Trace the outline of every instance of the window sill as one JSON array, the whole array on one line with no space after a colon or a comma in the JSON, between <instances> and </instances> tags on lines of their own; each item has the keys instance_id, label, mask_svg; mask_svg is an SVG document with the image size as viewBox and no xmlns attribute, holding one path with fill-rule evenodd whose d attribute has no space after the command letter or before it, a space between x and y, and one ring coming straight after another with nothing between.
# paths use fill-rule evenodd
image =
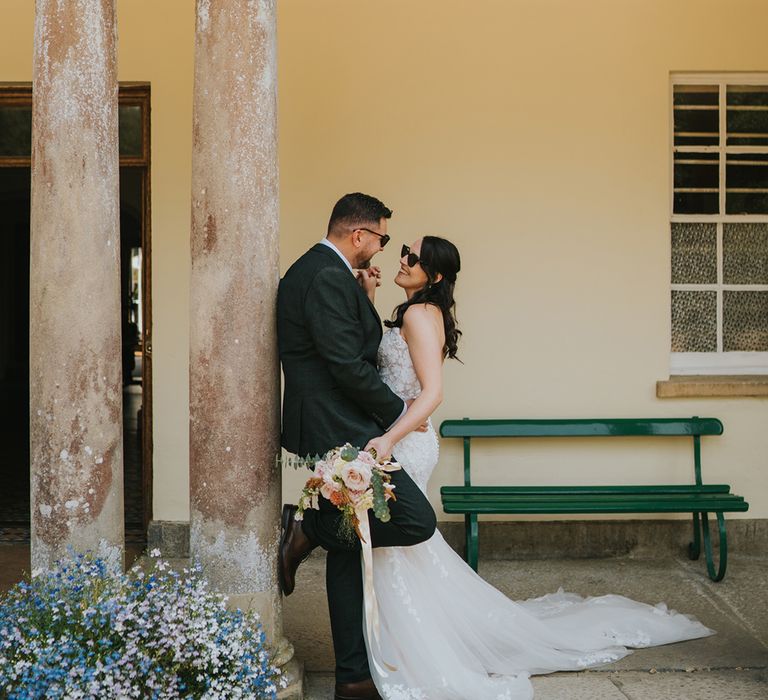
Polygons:
<instances>
[{"instance_id":1,"label":"window sill","mask_svg":"<svg viewBox=\"0 0 768 700\"><path fill-rule=\"evenodd\" d=\"M768 375L677 375L665 380L657 381L656 388L656 398L732 397L768 397Z\"/></svg>"}]
</instances>

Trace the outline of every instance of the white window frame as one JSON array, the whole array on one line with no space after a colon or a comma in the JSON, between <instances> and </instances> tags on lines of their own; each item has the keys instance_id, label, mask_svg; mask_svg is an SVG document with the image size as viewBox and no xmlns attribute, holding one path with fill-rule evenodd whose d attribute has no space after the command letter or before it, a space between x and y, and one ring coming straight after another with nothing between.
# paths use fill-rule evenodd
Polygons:
<instances>
[{"instance_id":1,"label":"white window frame","mask_svg":"<svg viewBox=\"0 0 768 700\"><path fill-rule=\"evenodd\" d=\"M726 146L726 86L731 85L768 85L768 73L671 73L669 88L670 120L670 167L669 208L670 222L716 223L717 229L717 269L718 279L716 284L671 284L671 290L690 291L717 291L717 352L670 353L670 375L683 375L768 374L768 352L723 352L723 292L732 290L743 291L768 291L768 285L728 285L723 283L723 224L728 223L768 223L768 215L688 214L674 214L674 156L676 152L719 152L719 182L720 212L725 212L725 199L726 153L768 153L768 146ZM675 85L719 85L719 142L717 146L674 146L674 89ZM670 234L670 257L671 261L671 238Z\"/></svg>"}]
</instances>

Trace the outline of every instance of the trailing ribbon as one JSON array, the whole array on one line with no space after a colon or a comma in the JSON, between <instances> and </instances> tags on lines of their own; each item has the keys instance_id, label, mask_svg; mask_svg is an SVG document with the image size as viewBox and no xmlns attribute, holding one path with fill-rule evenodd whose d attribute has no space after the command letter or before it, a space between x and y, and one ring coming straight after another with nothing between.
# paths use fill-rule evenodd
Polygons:
<instances>
[{"instance_id":1,"label":"trailing ribbon","mask_svg":"<svg viewBox=\"0 0 768 700\"><path fill-rule=\"evenodd\" d=\"M377 650L381 658L381 655L379 608L373 583L373 561L370 529L368 519L368 509L360 508L355 511L357 518L362 550L366 630L368 642L372 651ZM376 654L371 653L371 658L378 673L383 677L388 677L387 672L379 666L376 660ZM383 664L391 671L397 671L396 667L389 664L382 660Z\"/></svg>"}]
</instances>

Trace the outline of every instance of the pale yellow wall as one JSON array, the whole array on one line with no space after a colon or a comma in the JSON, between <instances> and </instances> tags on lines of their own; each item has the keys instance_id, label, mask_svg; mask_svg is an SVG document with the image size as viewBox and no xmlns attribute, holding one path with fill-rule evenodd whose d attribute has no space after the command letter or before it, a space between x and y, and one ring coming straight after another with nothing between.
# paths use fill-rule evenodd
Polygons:
<instances>
[{"instance_id":1,"label":"pale yellow wall","mask_svg":"<svg viewBox=\"0 0 768 700\"><path fill-rule=\"evenodd\" d=\"M713 415L724 420L725 436L704 441L705 478L730 483L752 503L748 517L768 517L768 401L751 399L656 400L655 381L667 378L670 341L669 298L669 72L689 70L736 71L768 69L768 3L725 0L715 2L527 0L390 0L386 2L289 0L280 4L280 114L283 265L287 264L321 235L332 203L343 192L359 189L378 195L395 210L392 247L378 257L388 279L395 275L398 244L425 233L445 235L459 246L464 261L457 288L464 365L446 365L446 398L436 417L509 417ZM570 483L686 480L691 477L691 448L686 442L605 442L513 444L488 454L478 480L529 483ZM441 460L429 492L437 505L441 483L462 483L460 446L443 442ZM400 297L391 285L380 290L378 309L387 315ZM286 479L286 497L297 493L298 475Z\"/></svg>"},{"instance_id":2,"label":"pale yellow wall","mask_svg":"<svg viewBox=\"0 0 768 700\"><path fill-rule=\"evenodd\" d=\"M118 0L119 79L126 81L147 81L151 83L152 101L151 125L152 153L152 256L154 411L154 518L161 520L184 520L189 518L188 473L189 433L188 428L189 254L192 129L191 125L195 20L194 3L180 0Z\"/></svg>"},{"instance_id":3,"label":"pale yellow wall","mask_svg":"<svg viewBox=\"0 0 768 700\"><path fill-rule=\"evenodd\" d=\"M331 205L344 192L360 190L376 194L395 210L390 248L377 258L389 281L395 274L399 244L427 233L447 236L461 248L464 265L457 288L464 365L446 365L446 400L435 417L509 417L713 415L724 420L725 436L704 441L704 474L709 480L729 482L753 504L747 517L768 517L768 401L751 399L657 400L654 383L669 376L669 72L693 70L731 71L768 70L768 4L758 0L682 1L464 0L280 0L279 5L279 77L282 269L323 235ZM155 417L155 519L187 519L188 402L187 394L189 202L194 4L191 0L120 0L120 79L152 82ZM497 474L511 483L688 480L691 471L689 446L677 441L520 443L486 451L478 481L493 481ZM0 81L31 79L31 1L3 0L4 41L0 43ZM459 446L445 442L430 494L439 510L439 484L461 482ZM398 290L386 283L376 303L383 316L399 301ZM291 472L285 478L285 499L294 499L302 479Z\"/></svg>"}]
</instances>

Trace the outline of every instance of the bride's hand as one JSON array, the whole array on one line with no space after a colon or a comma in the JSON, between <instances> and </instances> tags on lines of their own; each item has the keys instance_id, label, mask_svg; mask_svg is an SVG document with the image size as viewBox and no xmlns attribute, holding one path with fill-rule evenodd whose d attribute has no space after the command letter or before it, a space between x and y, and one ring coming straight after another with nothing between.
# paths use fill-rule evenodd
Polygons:
<instances>
[{"instance_id":1,"label":"bride's hand","mask_svg":"<svg viewBox=\"0 0 768 700\"><path fill-rule=\"evenodd\" d=\"M359 283L363 290L372 302L374 301L375 293L376 288L381 285L381 272L379 267L372 266L365 269L361 269L356 271L358 283Z\"/></svg>"},{"instance_id":2,"label":"bride's hand","mask_svg":"<svg viewBox=\"0 0 768 700\"><path fill-rule=\"evenodd\" d=\"M366 452L374 448L376 460L381 462L390 458L391 456L393 445L392 441L384 433L384 435L371 439L364 448Z\"/></svg>"}]
</instances>

